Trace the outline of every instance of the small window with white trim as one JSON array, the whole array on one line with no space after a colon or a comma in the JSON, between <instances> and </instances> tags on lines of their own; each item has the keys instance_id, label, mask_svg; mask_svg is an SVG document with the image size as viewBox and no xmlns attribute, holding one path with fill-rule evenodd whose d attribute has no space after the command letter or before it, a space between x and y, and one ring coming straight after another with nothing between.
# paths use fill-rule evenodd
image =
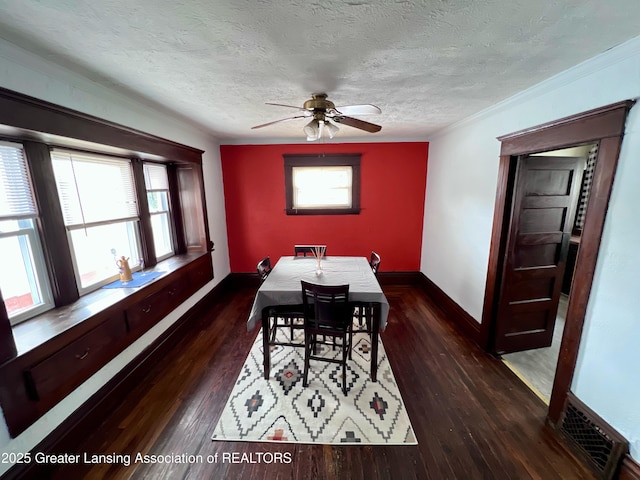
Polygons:
<instances>
[{"instance_id":1,"label":"small window with white trim","mask_svg":"<svg viewBox=\"0 0 640 480\"><path fill-rule=\"evenodd\" d=\"M339 155L285 155L285 184L286 208L287 214L293 215L306 214L357 214L360 210L360 154L341 154Z\"/></svg>"},{"instance_id":2,"label":"small window with white trim","mask_svg":"<svg viewBox=\"0 0 640 480\"><path fill-rule=\"evenodd\" d=\"M16 324L52 308L53 304L42 248L37 228L38 214L34 198L25 156L22 145L0 142L0 288L11 324Z\"/></svg>"},{"instance_id":3,"label":"small window with white trim","mask_svg":"<svg viewBox=\"0 0 640 480\"><path fill-rule=\"evenodd\" d=\"M64 150L52 150L51 157L60 203L71 249L77 286L82 295L118 278L118 267L115 262L122 257L127 258L133 271L142 260L140 244L138 213L132 168L129 160Z\"/></svg>"}]
</instances>

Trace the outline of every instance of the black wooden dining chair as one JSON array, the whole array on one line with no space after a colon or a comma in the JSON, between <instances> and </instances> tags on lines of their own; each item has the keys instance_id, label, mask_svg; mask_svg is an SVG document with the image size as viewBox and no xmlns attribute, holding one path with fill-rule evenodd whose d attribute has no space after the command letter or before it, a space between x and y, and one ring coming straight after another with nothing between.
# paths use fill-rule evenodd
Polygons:
<instances>
[{"instance_id":1,"label":"black wooden dining chair","mask_svg":"<svg viewBox=\"0 0 640 480\"><path fill-rule=\"evenodd\" d=\"M370 257L369 265L373 271L373 273L377 275L378 270L381 262L381 257L374 251L372 251Z\"/></svg>"},{"instance_id":2,"label":"black wooden dining chair","mask_svg":"<svg viewBox=\"0 0 640 480\"><path fill-rule=\"evenodd\" d=\"M261 281L264 282L268 276L272 269L269 255L263 259L257 264L257 272L259 276Z\"/></svg>"},{"instance_id":3,"label":"black wooden dining chair","mask_svg":"<svg viewBox=\"0 0 640 480\"><path fill-rule=\"evenodd\" d=\"M371 334L372 324L371 318L373 313L371 308L367 303L359 302L361 303L353 302L352 305L354 306L353 313L354 317L356 317L358 326L352 329L352 333L365 332ZM381 262L381 258L379 254L372 250L370 257L369 264L374 274L377 275L378 270Z\"/></svg>"},{"instance_id":4,"label":"black wooden dining chair","mask_svg":"<svg viewBox=\"0 0 640 480\"><path fill-rule=\"evenodd\" d=\"M348 358L351 359L351 334L352 314L349 302L349 285L318 285L301 281L305 315L304 319L305 349L303 381L303 386L308 387L308 373L310 365L310 360L341 364L342 368L342 389L345 396L347 395L346 367ZM332 354L322 355L317 349L318 345L340 346L341 351L339 357L335 358Z\"/></svg>"},{"instance_id":5,"label":"black wooden dining chair","mask_svg":"<svg viewBox=\"0 0 640 480\"><path fill-rule=\"evenodd\" d=\"M319 248L324 248L324 255L326 258L326 245L294 245L294 256L302 256L306 257L307 255L314 256L314 249Z\"/></svg>"},{"instance_id":6,"label":"black wooden dining chair","mask_svg":"<svg viewBox=\"0 0 640 480\"><path fill-rule=\"evenodd\" d=\"M278 345L299 346L304 346L303 340L298 341L294 341L295 335L295 330L304 330L304 317L302 304L294 305L274 305L269 308L269 345L272 346ZM266 280L272 269L270 258L267 256L258 263L256 268L262 282ZM289 341L282 341L277 338L278 328L289 328Z\"/></svg>"}]
</instances>

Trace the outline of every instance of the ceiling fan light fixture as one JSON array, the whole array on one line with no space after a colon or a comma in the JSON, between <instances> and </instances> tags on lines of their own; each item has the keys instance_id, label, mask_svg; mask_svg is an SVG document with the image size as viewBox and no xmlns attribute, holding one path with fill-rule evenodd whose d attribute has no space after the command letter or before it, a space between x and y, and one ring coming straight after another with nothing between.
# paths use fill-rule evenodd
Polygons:
<instances>
[{"instance_id":1,"label":"ceiling fan light fixture","mask_svg":"<svg viewBox=\"0 0 640 480\"><path fill-rule=\"evenodd\" d=\"M314 141L320 138L321 131L317 119L312 119L303 129L303 130L307 137L307 141Z\"/></svg>"},{"instance_id":2,"label":"ceiling fan light fixture","mask_svg":"<svg viewBox=\"0 0 640 480\"><path fill-rule=\"evenodd\" d=\"M294 119L313 117L309 123L302 128L309 142L322 139L324 135L328 135L332 140L340 129L338 124L354 128L371 133L379 132L383 127L351 116L352 115L361 115L378 114L382 112L377 106L369 104L355 105L349 105L338 107L331 101L327 99L327 93L313 93L311 100L306 101L302 107L277 103L266 103L270 105L296 109L300 114L250 127L254 130Z\"/></svg>"},{"instance_id":3,"label":"ceiling fan light fixture","mask_svg":"<svg viewBox=\"0 0 640 480\"><path fill-rule=\"evenodd\" d=\"M339 130L339 127L336 125L329 119L325 124L325 129L327 132L330 138L332 139Z\"/></svg>"}]
</instances>

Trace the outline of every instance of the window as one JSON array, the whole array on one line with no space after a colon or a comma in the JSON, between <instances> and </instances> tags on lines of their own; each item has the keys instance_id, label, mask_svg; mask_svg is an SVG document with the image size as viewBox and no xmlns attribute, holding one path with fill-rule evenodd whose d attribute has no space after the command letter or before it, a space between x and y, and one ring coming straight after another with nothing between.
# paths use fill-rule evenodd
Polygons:
<instances>
[{"instance_id":1,"label":"window","mask_svg":"<svg viewBox=\"0 0 640 480\"><path fill-rule=\"evenodd\" d=\"M145 163L143 169L151 222L155 252L158 261L173 255L174 251L170 224L169 195L169 187L166 166L158 164Z\"/></svg>"},{"instance_id":2,"label":"window","mask_svg":"<svg viewBox=\"0 0 640 480\"><path fill-rule=\"evenodd\" d=\"M346 166L320 167L293 167L292 172L293 194L293 209L308 208L352 208L352 167Z\"/></svg>"},{"instance_id":3,"label":"window","mask_svg":"<svg viewBox=\"0 0 640 480\"><path fill-rule=\"evenodd\" d=\"M357 214L360 210L360 154L341 154L339 155L285 155L285 184L286 208L287 214L293 215L306 214Z\"/></svg>"},{"instance_id":4,"label":"window","mask_svg":"<svg viewBox=\"0 0 640 480\"><path fill-rule=\"evenodd\" d=\"M76 281L81 294L99 287L117 278L118 271L115 261L123 256L129 259L130 265L135 266L141 261L137 204L131 165L129 161L110 157L58 150L52 150L51 156L59 198L73 258Z\"/></svg>"},{"instance_id":5,"label":"window","mask_svg":"<svg viewBox=\"0 0 640 480\"><path fill-rule=\"evenodd\" d=\"M21 145L4 143L0 142L0 288L11 324L18 323L53 307L52 297L48 281L39 237L36 227L37 214L24 153Z\"/></svg>"}]
</instances>

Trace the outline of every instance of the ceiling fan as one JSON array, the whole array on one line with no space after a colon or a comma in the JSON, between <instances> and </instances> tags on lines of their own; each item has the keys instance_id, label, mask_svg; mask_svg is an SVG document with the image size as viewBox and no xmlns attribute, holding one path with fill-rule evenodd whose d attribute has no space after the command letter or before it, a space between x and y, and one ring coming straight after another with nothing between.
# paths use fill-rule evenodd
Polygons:
<instances>
[{"instance_id":1,"label":"ceiling fan","mask_svg":"<svg viewBox=\"0 0 640 480\"><path fill-rule=\"evenodd\" d=\"M302 118L313 118L303 129L308 141L313 141L321 139L325 130L331 139L339 130L338 124L345 125L373 133L381 130L381 126L352 117L351 115L359 115L380 114L381 110L376 106L370 104L342 106L336 107L333 102L327 99L327 93L315 93L310 100L305 101L303 107L266 102L267 105L281 106L298 110L298 114L291 117L281 119L252 127L252 129L263 128L281 122Z\"/></svg>"}]
</instances>

